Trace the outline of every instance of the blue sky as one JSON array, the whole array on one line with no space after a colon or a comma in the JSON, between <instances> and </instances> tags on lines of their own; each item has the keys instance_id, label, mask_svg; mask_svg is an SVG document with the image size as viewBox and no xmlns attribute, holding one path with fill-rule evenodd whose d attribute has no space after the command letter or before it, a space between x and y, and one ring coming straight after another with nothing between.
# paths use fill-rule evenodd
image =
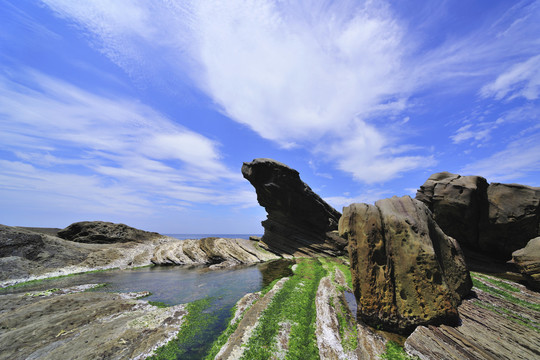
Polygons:
<instances>
[{"instance_id":1,"label":"blue sky","mask_svg":"<svg viewBox=\"0 0 540 360\"><path fill-rule=\"evenodd\" d=\"M540 1L295 1L234 0L224 1L142 1L0 0L0 223L11 225L63 227L80 220L106 220L164 233L261 233L265 212L256 202L255 191L240 173L241 163L259 157L274 158L298 170L303 180L338 210L352 202L370 202L394 195L411 195L435 171L484 176L491 182L516 182L540 187Z\"/></svg>"}]
</instances>

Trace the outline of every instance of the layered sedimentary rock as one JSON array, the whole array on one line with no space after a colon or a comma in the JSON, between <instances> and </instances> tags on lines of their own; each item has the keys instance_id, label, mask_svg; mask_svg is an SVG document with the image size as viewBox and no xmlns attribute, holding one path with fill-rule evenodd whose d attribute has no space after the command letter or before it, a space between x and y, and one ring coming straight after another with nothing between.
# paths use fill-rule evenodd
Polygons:
<instances>
[{"instance_id":1,"label":"layered sedimentary rock","mask_svg":"<svg viewBox=\"0 0 540 360\"><path fill-rule=\"evenodd\" d=\"M411 355L416 356L422 360L443 359L486 360L521 360L538 359L540 355L540 338L538 334L540 327L540 314L537 308L540 303L539 295L515 283L510 283L516 290L510 291L511 297L500 295L509 292L505 288L496 286L488 281L477 280L491 287L496 287L498 293L486 292L476 287L473 288L474 297L466 299L459 307L461 323L458 327L444 326L420 326L410 335L405 343L405 350ZM500 282L498 278L491 279Z\"/></svg>"},{"instance_id":2,"label":"layered sedimentary rock","mask_svg":"<svg viewBox=\"0 0 540 360\"><path fill-rule=\"evenodd\" d=\"M122 224L117 224L109 222L97 221L84 221L71 224L63 230L59 231L57 236L63 239L82 243L105 244L134 241L137 242L144 241L160 237L161 235L157 233L144 231Z\"/></svg>"},{"instance_id":3,"label":"layered sedimentary rock","mask_svg":"<svg viewBox=\"0 0 540 360\"><path fill-rule=\"evenodd\" d=\"M143 359L151 355L154 349L172 339L179 330L187 314L186 305L178 305L160 309L136 298L147 295L148 292L123 294L102 292L84 292L95 285L83 285L64 289L53 289L43 292L34 292L4 295L0 297L0 360L27 359Z\"/></svg>"},{"instance_id":4,"label":"layered sedimentary rock","mask_svg":"<svg viewBox=\"0 0 540 360\"><path fill-rule=\"evenodd\" d=\"M540 188L514 184L487 183L484 178L477 176L462 176L445 172L434 174L421 186L417 193L416 198L426 204L433 213L435 219L445 233L453 237L463 246L473 250L484 252L505 260L510 259L512 252L525 246L529 240L540 235Z\"/></svg>"},{"instance_id":5,"label":"layered sedimentary rock","mask_svg":"<svg viewBox=\"0 0 540 360\"><path fill-rule=\"evenodd\" d=\"M463 297L470 291L472 284L459 246L455 240L445 234L433 219L429 210L423 203L407 196L400 198L396 197L377 201L375 205L363 204L353 204L345 208L339 223L339 234L349 240L349 252L355 297L358 303L357 317L370 325L379 326L392 331L407 333L422 324L456 323L458 319L457 307Z\"/></svg>"},{"instance_id":6,"label":"layered sedimentary rock","mask_svg":"<svg viewBox=\"0 0 540 360\"><path fill-rule=\"evenodd\" d=\"M142 242L122 242L111 244L91 244L70 241L49 235L43 231L39 233L22 228L0 225L0 284L2 286L43 277L54 276L99 269L148 265L153 254L154 248L160 243L173 240L162 237Z\"/></svg>"},{"instance_id":7,"label":"layered sedimentary rock","mask_svg":"<svg viewBox=\"0 0 540 360\"><path fill-rule=\"evenodd\" d=\"M340 213L315 194L310 187L301 180L298 172L279 162L269 159L256 159L249 163L244 163L242 167L242 174L255 188L259 204L265 208L268 214L266 220L261 223L265 229L261 244L271 251L286 256L338 255L344 253L345 243L336 233Z\"/></svg>"},{"instance_id":8,"label":"layered sedimentary rock","mask_svg":"<svg viewBox=\"0 0 540 360\"><path fill-rule=\"evenodd\" d=\"M530 287L540 292L540 237L537 238L530 240L524 248L513 252L512 257L513 262L524 276Z\"/></svg>"},{"instance_id":9,"label":"layered sedimentary rock","mask_svg":"<svg viewBox=\"0 0 540 360\"><path fill-rule=\"evenodd\" d=\"M241 264L246 264L278 259L279 257L258 247L258 241L242 239L211 238L167 242L157 246L151 261L155 264L162 265L194 265L231 266Z\"/></svg>"}]
</instances>

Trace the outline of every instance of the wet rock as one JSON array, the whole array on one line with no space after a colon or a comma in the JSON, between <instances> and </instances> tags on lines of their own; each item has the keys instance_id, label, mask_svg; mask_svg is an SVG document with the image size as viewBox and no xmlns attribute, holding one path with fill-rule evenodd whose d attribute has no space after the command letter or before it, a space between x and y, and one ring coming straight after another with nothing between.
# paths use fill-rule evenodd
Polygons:
<instances>
[{"instance_id":1,"label":"wet rock","mask_svg":"<svg viewBox=\"0 0 540 360\"><path fill-rule=\"evenodd\" d=\"M430 210L421 202L406 196L400 198L396 197L377 201L375 205L363 204L353 204L345 208L339 223L339 233L348 239L351 268L355 296L358 303L358 318L368 324L392 331L406 333L411 332L417 326L423 324L457 323L458 319L457 307L464 296L470 291L472 284L460 247L454 239L445 235L433 219Z\"/></svg>"},{"instance_id":2,"label":"wet rock","mask_svg":"<svg viewBox=\"0 0 540 360\"><path fill-rule=\"evenodd\" d=\"M102 244L108 244L120 242L128 242L132 241L137 242L145 241L162 236L157 233L140 230L126 225L100 221L84 221L71 224L63 230L59 231L57 236L66 240L83 243Z\"/></svg>"},{"instance_id":3,"label":"wet rock","mask_svg":"<svg viewBox=\"0 0 540 360\"><path fill-rule=\"evenodd\" d=\"M530 240L524 248L513 252L512 257L512 261L523 275L532 289L540 291L540 237Z\"/></svg>"},{"instance_id":4,"label":"wet rock","mask_svg":"<svg viewBox=\"0 0 540 360\"><path fill-rule=\"evenodd\" d=\"M434 174L421 186L417 193L416 198L426 204L433 213L434 218L445 233L455 238L462 246L475 251L479 251L504 260L509 260L513 251L524 247L529 240L540 235L540 188L514 184L506 184L492 183L488 185L484 178L476 176L463 176L445 172Z\"/></svg>"},{"instance_id":5,"label":"wet rock","mask_svg":"<svg viewBox=\"0 0 540 360\"><path fill-rule=\"evenodd\" d=\"M242 174L255 188L259 204L264 207L268 214L266 220L261 223L265 229L261 244L271 251L281 255L301 256L328 255L332 256L344 253L345 241L331 231L336 231L340 213L329 205L312 191L310 187L301 180L298 172L279 162L269 159L256 159L249 163L244 163L242 167Z\"/></svg>"},{"instance_id":6,"label":"wet rock","mask_svg":"<svg viewBox=\"0 0 540 360\"><path fill-rule=\"evenodd\" d=\"M166 242L156 247L154 254L151 260L153 264L162 265L210 265L214 268L218 268L229 267L240 264L248 264L271 260L278 259L279 257L258 247L258 242L244 239L204 238L204 239L173 241Z\"/></svg>"}]
</instances>

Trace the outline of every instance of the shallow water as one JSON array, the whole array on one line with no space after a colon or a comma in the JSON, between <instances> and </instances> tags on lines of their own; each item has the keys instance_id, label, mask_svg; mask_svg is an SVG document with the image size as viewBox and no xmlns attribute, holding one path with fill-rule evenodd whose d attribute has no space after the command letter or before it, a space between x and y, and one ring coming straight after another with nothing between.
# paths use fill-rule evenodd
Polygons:
<instances>
[{"instance_id":1,"label":"shallow water","mask_svg":"<svg viewBox=\"0 0 540 360\"><path fill-rule=\"evenodd\" d=\"M112 270L87 274L83 274L56 279L46 280L25 286L2 290L0 294L34 291L41 291L54 288L60 288L91 283L104 283L108 285L96 291L119 292L130 292L149 291L153 294L143 299L150 301L158 301L173 305L191 302L208 297L213 299L211 307L205 311L215 315L215 320L200 338L200 342L191 346L184 358L195 359L203 358L212 343L226 327L231 309L245 294L258 291L276 279L285 276L293 275L290 268L294 261L277 260L270 262L249 266L239 266L229 269L210 270L206 267L158 266L127 270Z\"/></svg>"}]
</instances>

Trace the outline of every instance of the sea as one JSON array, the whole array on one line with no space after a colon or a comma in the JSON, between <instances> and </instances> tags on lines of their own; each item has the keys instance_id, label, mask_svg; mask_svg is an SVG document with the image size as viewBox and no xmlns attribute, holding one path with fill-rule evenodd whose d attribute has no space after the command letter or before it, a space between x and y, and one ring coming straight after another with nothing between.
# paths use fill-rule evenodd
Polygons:
<instances>
[{"instance_id":1,"label":"sea","mask_svg":"<svg viewBox=\"0 0 540 360\"><path fill-rule=\"evenodd\" d=\"M250 236L257 236L262 237L263 234L164 234L164 235L176 238L180 240L195 239L199 239L208 237L231 238L249 239Z\"/></svg>"}]
</instances>

